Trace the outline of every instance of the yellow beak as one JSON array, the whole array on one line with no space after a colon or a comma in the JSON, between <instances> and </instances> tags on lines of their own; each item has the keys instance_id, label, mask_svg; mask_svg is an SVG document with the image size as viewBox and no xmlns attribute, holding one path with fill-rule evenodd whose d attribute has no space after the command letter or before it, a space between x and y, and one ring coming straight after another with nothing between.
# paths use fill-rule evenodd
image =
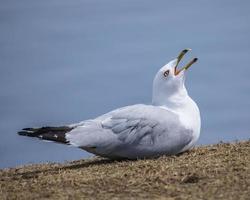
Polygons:
<instances>
[{"instance_id":1,"label":"yellow beak","mask_svg":"<svg viewBox=\"0 0 250 200\"><path fill-rule=\"evenodd\" d=\"M199 59L197 58L192 59L188 64L187 64L179 70L177 68L178 65L181 60L186 53L192 49L187 48L189 49L185 49L181 51L177 58L177 63L175 67L175 75L178 75L181 71L186 70L193 64Z\"/></svg>"}]
</instances>

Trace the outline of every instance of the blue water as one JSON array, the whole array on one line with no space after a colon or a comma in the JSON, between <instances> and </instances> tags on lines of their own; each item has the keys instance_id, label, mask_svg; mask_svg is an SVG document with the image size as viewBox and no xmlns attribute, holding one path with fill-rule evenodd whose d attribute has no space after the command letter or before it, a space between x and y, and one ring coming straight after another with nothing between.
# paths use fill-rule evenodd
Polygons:
<instances>
[{"instance_id":1,"label":"blue water","mask_svg":"<svg viewBox=\"0 0 250 200\"><path fill-rule=\"evenodd\" d=\"M138 103L150 103L153 77L159 68L178 54L181 49L189 47L194 50L185 58L184 63L197 56L200 60L188 71L186 85L190 94L200 107L202 118L202 129L199 144L209 144L227 141L250 139L250 20L250 1L233 1L229 0L213 1L178 1L108 0L104 1L92 0L77 0L73 1L59 0L45 0L41 1L27 0L0 0L0 168L40 162L51 161L60 162L88 157L90 154L75 148L16 135L17 130L27 127L50 125L61 125L80 121L84 119L92 118L121 106Z\"/></svg>"}]
</instances>

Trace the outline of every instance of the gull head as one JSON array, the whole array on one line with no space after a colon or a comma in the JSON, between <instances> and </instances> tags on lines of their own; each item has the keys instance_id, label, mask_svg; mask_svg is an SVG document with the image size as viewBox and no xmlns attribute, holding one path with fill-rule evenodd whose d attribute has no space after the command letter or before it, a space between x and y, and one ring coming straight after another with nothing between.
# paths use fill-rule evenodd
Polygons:
<instances>
[{"instance_id":1,"label":"gull head","mask_svg":"<svg viewBox=\"0 0 250 200\"><path fill-rule=\"evenodd\" d=\"M153 84L153 104L156 105L163 106L169 104L180 104L188 95L187 91L185 87L185 73L190 67L190 66L198 60L197 58L192 59L190 62L183 67L178 67L179 64L183 57L187 52L191 50L192 49L183 49L179 54L176 59L173 60L168 63L161 68L157 73L154 79Z\"/></svg>"}]
</instances>

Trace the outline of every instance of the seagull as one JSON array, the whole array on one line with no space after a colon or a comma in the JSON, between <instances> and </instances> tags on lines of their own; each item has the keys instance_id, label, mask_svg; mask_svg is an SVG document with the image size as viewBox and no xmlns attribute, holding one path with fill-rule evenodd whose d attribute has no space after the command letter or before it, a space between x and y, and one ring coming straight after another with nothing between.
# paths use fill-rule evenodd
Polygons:
<instances>
[{"instance_id":1,"label":"seagull","mask_svg":"<svg viewBox=\"0 0 250 200\"><path fill-rule=\"evenodd\" d=\"M138 159L158 157L162 155L175 155L188 150L193 147L199 138L201 122L199 109L197 105L188 94L185 85L185 74L192 64L198 60L196 57L183 67L179 68L178 66L184 55L192 49L185 49L180 52L177 58L164 65L156 74L153 83L152 105L140 104L132 105L119 108L93 119L85 120L78 123L56 127L29 128L25 128L17 133L23 136L37 137L41 139L57 142L74 146L94 154L112 159Z\"/></svg>"}]
</instances>

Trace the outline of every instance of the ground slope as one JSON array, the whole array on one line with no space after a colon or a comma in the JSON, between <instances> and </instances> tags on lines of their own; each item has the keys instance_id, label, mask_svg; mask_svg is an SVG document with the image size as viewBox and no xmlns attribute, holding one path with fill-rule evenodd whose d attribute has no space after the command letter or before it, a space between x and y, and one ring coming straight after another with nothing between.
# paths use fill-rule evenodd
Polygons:
<instances>
[{"instance_id":1,"label":"ground slope","mask_svg":"<svg viewBox=\"0 0 250 200\"><path fill-rule=\"evenodd\" d=\"M168 157L164 156L157 159L130 161L113 161L97 158L86 160L82 160L64 164L49 164L33 165L10 169L0 170L0 199L102 199L207 199L250 199L250 141L227 144L220 144L208 146L198 147L181 155Z\"/></svg>"}]
</instances>

